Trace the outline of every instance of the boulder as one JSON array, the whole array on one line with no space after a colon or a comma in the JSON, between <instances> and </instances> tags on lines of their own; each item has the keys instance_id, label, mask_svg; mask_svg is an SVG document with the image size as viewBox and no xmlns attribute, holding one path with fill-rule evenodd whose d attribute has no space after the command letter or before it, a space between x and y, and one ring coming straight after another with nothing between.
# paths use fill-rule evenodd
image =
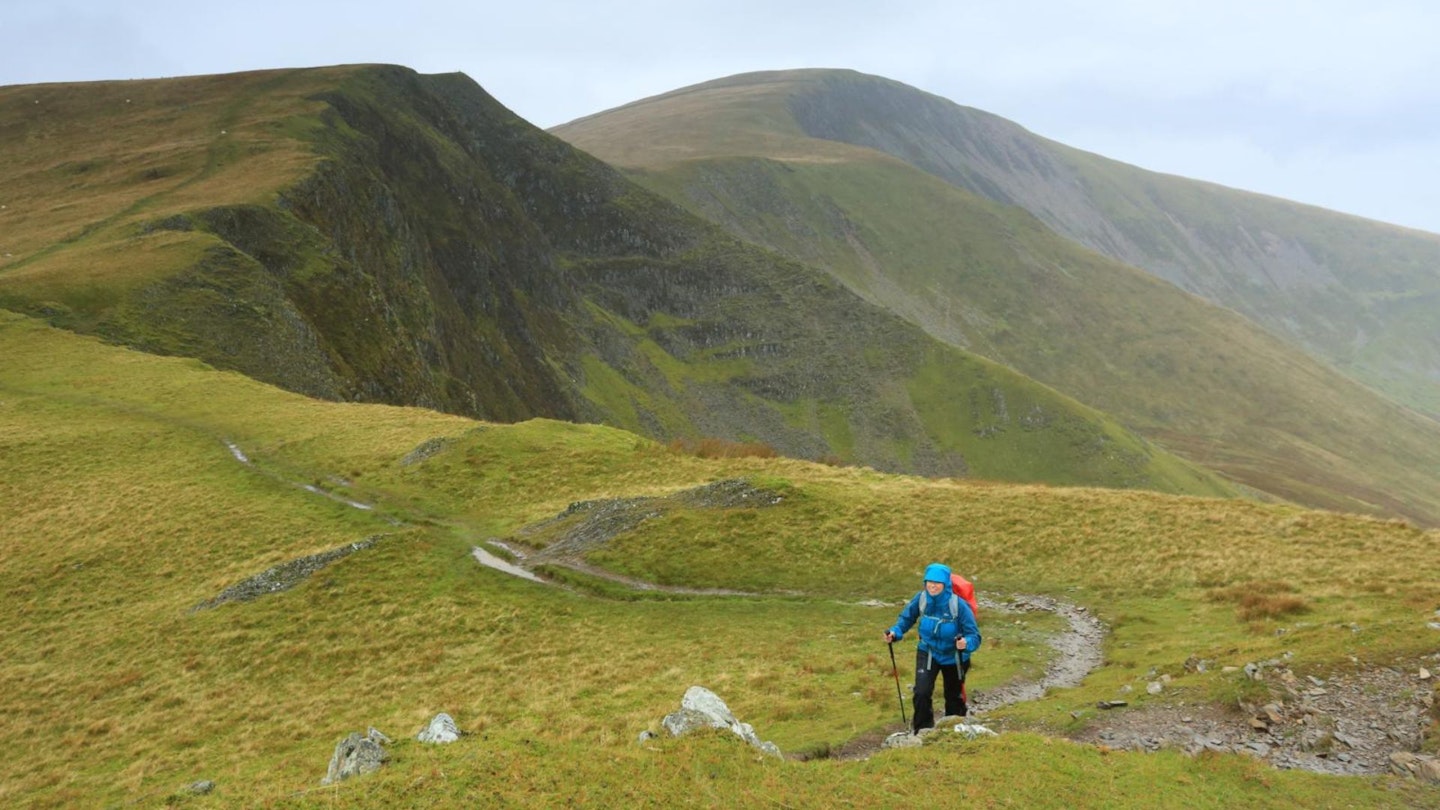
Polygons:
<instances>
[{"instance_id":1,"label":"boulder","mask_svg":"<svg viewBox=\"0 0 1440 810\"><path fill-rule=\"evenodd\" d=\"M1409 776L1430 784L1440 784L1440 761L1433 757L1406 752L1396 752L1389 755L1390 770L1398 775Z\"/></svg>"},{"instance_id":2,"label":"boulder","mask_svg":"<svg viewBox=\"0 0 1440 810\"><path fill-rule=\"evenodd\" d=\"M358 775L369 773L379 769L389 758L389 754L382 746L382 742L389 743L389 738L371 727L367 735L362 735L358 732L353 732L337 744L322 785L328 785Z\"/></svg>"},{"instance_id":3,"label":"boulder","mask_svg":"<svg viewBox=\"0 0 1440 810\"><path fill-rule=\"evenodd\" d=\"M447 713L442 712L436 715L430 722L426 728L419 732L417 738L421 743L441 744L454 742L458 740L461 733L454 721Z\"/></svg>"},{"instance_id":4,"label":"boulder","mask_svg":"<svg viewBox=\"0 0 1440 810\"><path fill-rule=\"evenodd\" d=\"M692 685L684 694L680 710L666 716L662 721L663 726L674 736L680 736L698 729L711 728L727 729L764 753L777 757L781 756L779 749L773 743L761 741L750 724L740 722L733 714L723 700L706 688Z\"/></svg>"},{"instance_id":5,"label":"boulder","mask_svg":"<svg viewBox=\"0 0 1440 810\"><path fill-rule=\"evenodd\" d=\"M903 731L890 734L882 743L880 748L884 749L911 747L915 747L923 745L923 739L919 736L908 731Z\"/></svg>"}]
</instances>

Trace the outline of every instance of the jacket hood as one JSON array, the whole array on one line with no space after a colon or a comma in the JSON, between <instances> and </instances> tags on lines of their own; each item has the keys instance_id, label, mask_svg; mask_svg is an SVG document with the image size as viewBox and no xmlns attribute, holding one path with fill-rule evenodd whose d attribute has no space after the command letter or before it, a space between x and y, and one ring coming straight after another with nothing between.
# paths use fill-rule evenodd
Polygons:
<instances>
[{"instance_id":1,"label":"jacket hood","mask_svg":"<svg viewBox=\"0 0 1440 810\"><path fill-rule=\"evenodd\" d=\"M926 567L923 579L926 581L942 582L948 588L951 582L951 571L948 566L940 563L931 563Z\"/></svg>"}]
</instances>

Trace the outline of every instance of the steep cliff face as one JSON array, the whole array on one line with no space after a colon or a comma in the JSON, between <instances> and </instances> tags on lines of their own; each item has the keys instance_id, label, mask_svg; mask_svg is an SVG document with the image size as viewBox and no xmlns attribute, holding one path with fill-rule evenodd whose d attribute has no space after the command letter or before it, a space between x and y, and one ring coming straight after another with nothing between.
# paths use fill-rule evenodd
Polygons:
<instances>
[{"instance_id":1,"label":"steep cliff face","mask_svg":"<svg viewBox=\"0 0 1440 810\"><path fill-rule=\"evenodd\" d=\"M153 351L188 355L316 396L419 405L498 420L544 417L605 422L661 439L700 435L767 443L792 456L838 458L892 470L1210 493L1230 492L1216 477L1156 449L1107 418L1015 373L937 342L900 318L863 301L824 273L742 242L515 116L463 75L423 76L399 67L375 66L264 74L163 86L155 105L189 115L210 104L215 116L195 122L196 142L176 159L187 171L136 204L132 195L75 223L71 240L38 245L17 270L0 266L0 303ZM83 281L104 295L83 294L76 258L82 248L107 257L150 242L185 248L119 280L102 272ZM96 160L120 164L133 155L108 153ZM46 192L63 201L67 190L50 184ZM123 129L128 111L109 122Z\"/></svg>"}]
</instances>

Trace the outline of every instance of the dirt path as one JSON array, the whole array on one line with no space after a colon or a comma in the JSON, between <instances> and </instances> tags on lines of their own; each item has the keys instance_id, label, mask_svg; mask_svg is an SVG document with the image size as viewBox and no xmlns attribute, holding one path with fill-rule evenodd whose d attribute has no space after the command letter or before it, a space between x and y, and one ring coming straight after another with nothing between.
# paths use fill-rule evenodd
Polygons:
<instances>
[{"instance_id":1,"label":"dirt path","mask_svg":"<svg viewBox=\"0 0 1440 810\"><path fill-rule=\"evenodd\" d=\"M685 595L718 596L762 596L758 593L727 589L692 588L662 585L615 573L586 563L582 560L559 554L539 552L513 544L491 539L486 544L503 550L516 559L516 563L507 562L480 546L475 546L472 553L480 563L500 571L550 585L559 585L535 574L531 568L542 565L551 565L566 568L593 577L622 585L637 590Z\"/></svg>"}]
</instances>

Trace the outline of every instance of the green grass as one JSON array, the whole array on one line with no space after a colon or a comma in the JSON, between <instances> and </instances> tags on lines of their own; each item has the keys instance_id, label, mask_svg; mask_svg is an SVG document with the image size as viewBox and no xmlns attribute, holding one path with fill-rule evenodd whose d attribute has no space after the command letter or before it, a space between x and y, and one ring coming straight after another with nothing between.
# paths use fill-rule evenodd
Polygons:
<instances>
[{"instance_id":1,"label":"green grass","mask_svg":"<svg viewBox=\"0 0 1440 810\"><path fill-rule=\"evenodd\" d=\"M1110 753L1014 731L995 741L884 754L864 762L764 760L722 735L634 744L695 682L713 688L761 735L790 752L821 752L896 724L893 682L879 631L897 610L858 604L875 596L898 604L931 558L951 560L991 595L1017 590L1052 592L1087 605L1114 627L1108 663L1082 685L994 718L1017 728L1064 729L1074 708L1108 696L1156 666L1196 700L1226 700L1239 681L1221 674L1181 675L1181 661L1193 654L1231 665L1293 651L1306 672L1411 659L1434 645L1415 631L1440 601L1433 535L1396 522L1229 500L913 478L778 459L698 460L617 429L544 420L497 426L418 409L317 402L189 361L135 354L0 312L1 568L7 631L0 639L0 742L26 752L0 766L0 801L30 806L435 806L562 803L873 805L951 793L985 804L1031 806L1385 806L1434 798L1391 783L1275 771L1243 758ZM576 500L663 494L734 476L784 494L781 504L763 509L679 510L617 540L590 560L648 580L682 585L799 592L789 597L636 597L570 574L576 592L535 585L482 568L468 555L472 544L554 515ZM987 613L979 689L1038 669L1054 618ZM192 607L267 566L376 534L388 537L283 593L194 613ZM336 740L371 724L398 738L394 762L376 775L328 789L317 787ZM1309 605L1310 613L1242 619L1224 590L1257 571ZM406 741L436 712L447 710L470 735L446 749ZM295 487L312 480L381 509L363 512ZM180 798L175 791L200 778L219 783L211 797ZM415 448L439 437L445 446L424 461L401 463ZM255 463L242 466L223 443L235 442ZM1338 622L1362 624L1361 633L1335 633Z\"/></svg>"},{"instance_id":2,"label":"green grass","mask_svg":"<svg viewBox=\"0 0 1440 810\"><path fill-rule=\"evenodd\" d=\"M780 763L760 758L718 732L598 755L578 745L551 745L499 734L438 749L408 743L398 748L397 762L367 781L311 791L279 802L282 807L327 807L336 802L355 807L420 806L431 800L453 806L542 806L637 803L643 806L720 807L872 807L952 801L989 807L1245 807L1290 808L1392 807L1428 798L1413 786L1396 789L1359 779L1348 782L1306 774L1278 772L1245 758L1210 757L1188 758L1171 752L1142 756L1110 753L1040 736L1016 734L985 743L950 741L931 747L898 751L864 762ZM540 775L531 766L537 756L557 764Z\"/></svg>"}]
</instances>

